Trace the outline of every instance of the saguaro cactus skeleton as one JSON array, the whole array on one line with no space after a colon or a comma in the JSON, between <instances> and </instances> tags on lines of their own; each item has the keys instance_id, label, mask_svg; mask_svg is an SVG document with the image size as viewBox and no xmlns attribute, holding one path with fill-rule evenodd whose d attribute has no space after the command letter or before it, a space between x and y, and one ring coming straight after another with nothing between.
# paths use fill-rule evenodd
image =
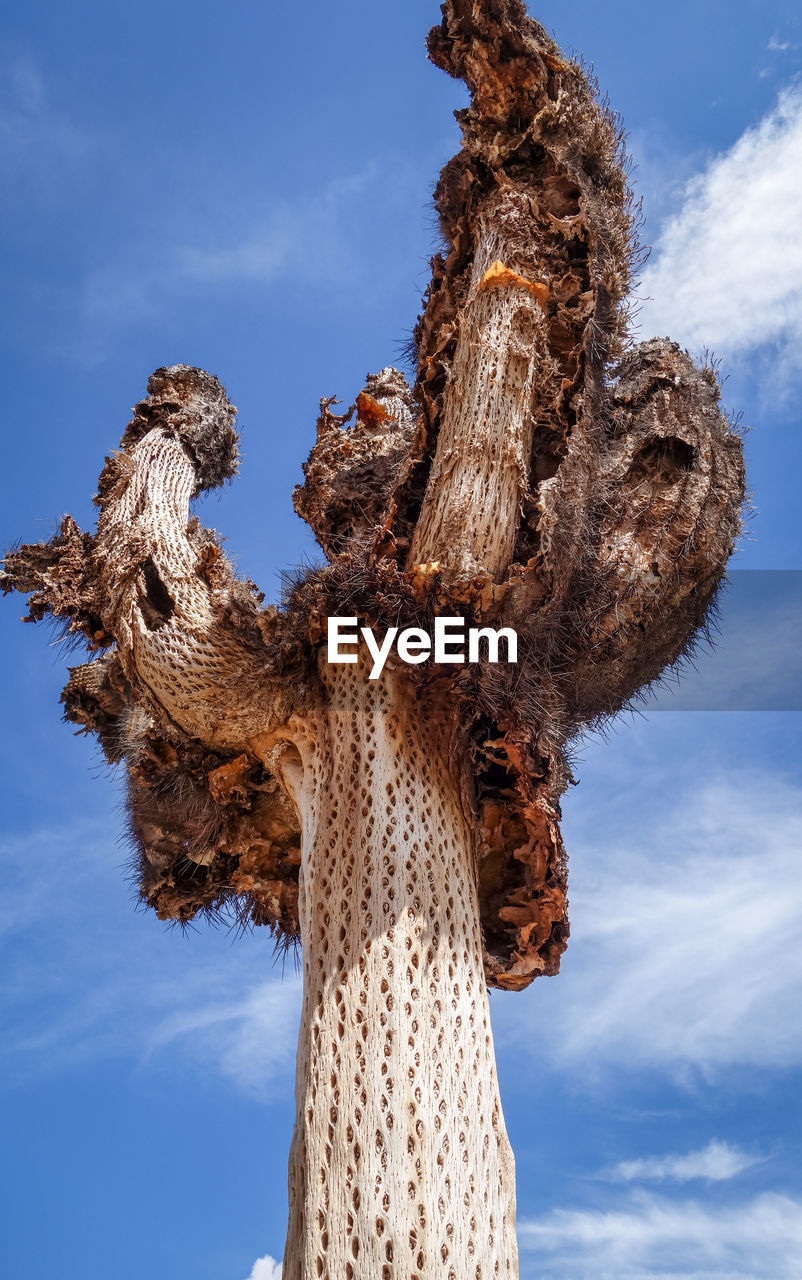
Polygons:
<instances>
[{"instance_id":1,"label":"saguaro cactus skeleton","mask_svg":"<svg viewBox=\"0 0 802 1280\"><path fill-rule=\"evenodd\" d=\"M430 59L471 88L460 153L444 168L435 195L444 238L415 332L417 378L413 388L391 367L372 377L342 418L325 399L295 507L312 528L329 561L298 583L278 610L233 573L214 534L188 515L190 499L234 475L238 459L232 409L218 380L187 365L158 370L99 481L97 533L82 533L68 516L51 543L24 546L7 557L3 588L30 592L30 619L50 613L87 639L94 660L72 670L63 698L66 718L96 733L109 760L126 763L143 898L165 920L224 910L302 943L304 977L285 1278L461 1280L517 1274L513 1162L500 1111L485 984L515 991L557 970L568 932L558 802L568 776L563 747L577 728L614 712L683 651L705 618L737 533L744 485L740 443L720 411L717 380L668 340L628 343L625 300L631 285L634 222L618 124L578 65L566 59L518 0L447 0L428 44ZM363 667L327 663L326 617L346 614L374 627L430 623L438 613L518 631L518 665L389 665L375 682Z\"/></svg>"}]
</instances>

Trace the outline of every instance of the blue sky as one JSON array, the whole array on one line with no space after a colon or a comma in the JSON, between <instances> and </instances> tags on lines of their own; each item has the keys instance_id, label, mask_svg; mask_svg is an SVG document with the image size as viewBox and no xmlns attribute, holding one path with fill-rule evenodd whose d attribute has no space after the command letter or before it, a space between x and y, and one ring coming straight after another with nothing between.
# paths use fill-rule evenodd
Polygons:
<instances>
[{"instance_id":1,"label":"blue sky","mask_svg":"<svg viewBox=\"0 0 802 1280\"><path fill-rule=\"evenodd\" d=\"M433 241L429 190L458 141L451 112L464 101L462 88L426 64L421 40L438 13L433 2L308 4L302 18L255 3L109 5L32 0L7 15L0 64L0 158L10 178L0 194L7 299L0 319L5 417L0 544L49 536L62 511L91 526L94 481L153 368L183 360L218 374L241 411L243 474L200 514L223 531L241 569L275 595L278 570L314 552L288 498L313 439L318 397L337 393L348 404L367 373L394 360L415 318ZM798 713L661 711L619 721L608 740L586 742L565 811L574 931L561 976L492 1002L505 1112L518 1163L522 1276L530 1280L789 1280L802 1274L802 1021L802 884L799 859L802 795ZM184 1280L271 1280L283 1247L298 989L292 966L275 968L268 937L172 931L134 910L125 871L120 786L91 745L58 720L65 661L46 630L19 626L20 599L3 605L6 729L0 741L3 822L0 914L5 1228L0 1267L12 1280ZM582 51L627 122L653 253L640 290L644 336L660 331L722 357L728 404L744 411L754 512L737 563L743 569L802 570L798 531L802 362L802 18L795 3L556 4L532 10L567 48Z\"/></svg>"}]
</instances>

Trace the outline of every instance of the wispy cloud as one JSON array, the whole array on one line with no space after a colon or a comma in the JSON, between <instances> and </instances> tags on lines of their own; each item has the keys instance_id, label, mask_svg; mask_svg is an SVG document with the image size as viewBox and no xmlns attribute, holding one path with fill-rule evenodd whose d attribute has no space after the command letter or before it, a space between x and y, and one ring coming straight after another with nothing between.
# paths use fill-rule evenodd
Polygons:
<instances>
[{"instance_id":1,"label":"wispy cloud","mask_svg":"<svg viewBox=\"0 0 802 1280\"><path fill-rule=\"evenodd\" d=\"M732 1179L745 1170L763 1162L763 1158L749 1155L723 1141L713 1140L702 1149L681 1155L676 1154L643 1158L620 1162L611 1169L609 1175L613 1179L627 1182L638 1181L667 1181L683 1183L698 1179L716 1182Z\"/></svg>"},{"instance_id":2,"label":"wispy cloud","mask_svg":"<svg viewBox=\"0 0 802 1280\"><path fill-rule=\"evenodd\" d=\"M355 264L357 245L351 241L344 261L341 254L344 229L343 220L353 213L379 183L377 165L368 165L362 172L330 181L322 190L296 202L278 201L266 220L242 228L228 243L182 246L176 251L175 272L181 278L203 284L225 281L237 282L243 280L264 283L280 275L295 276L300 272L327 278L346 277Z\"/></svg>"},{"instance_id":3,"label":"wispy cloud","mask_svg":"<svg viewBox=\"0 0 802 1280\"><path fill-rule=\"evenodd\" d=\"M584 1082L646 1067L680 1078L690 1070L712 1079L734 1067L789 1067L802 1065L802 1032L798 1012L802 988L802 884L798 872L802 839L802 789L750 770L749 783L713 778L705 785L670 789L637 762L648 812L649 840L642 840L642 821L605 839L603 822L572 832L572 939L559 980L539 983L528 993L494 1000L494 1022L500 1054L526 1045ZM192 1074L215 1072L254 1096L270 1097L291 1091L301 986L296 976L259 978L269 960L269 940L261 931L234 944L210 932L182 937L133 912L120 881L120 858L92 825L69 824L60 838L48 829L26 839L24 854L16 844L3 845L4 909L16 979L0 992L6 1024L5 1050L26 1073L114 1052L145 1063L182 1060ZM740 1157L733 1149L711 1148L698 1155L708 1178Z\"/></svg>"},{"instance_id":4,"label":"wispy cloud","mask_svg":"<svg viewBox=\"0 0 802 1280\"><path fill-rule=\"evenodd\" d=\"M428 179L425 172L397 157L392 182L387 182L387 156L381 164L369 161L361 171L332 180L317 191L266 197L251 195L234 220L227 212L224 225L201 223L189 212L180 219L184 228L181 240L162 234L157 241L125 245L114 261L96 266L84 280L82 343L89 334L137 323L186 298L212 297L254 286L263 291L266 284L314 297L318 306L344 287L352 298L356 294L375 295L377 270L381 274L383 291L408 279L409 265L384 238L388 227L398 236L397 209L417 206Z\"/></svg>"},{"instance_id":5,"label":"wispy cloud","mask_svg":"<svg viewBox=\"0 0 802 1280\"><path fill-rule=\"evenodd\" d=\"M301 996L300 979L274 980L251 986L243 998L231 990L222 998L207 1004L195 1003L191 1008L169 1013L150 1035L151 1052L157 1052L171 1045L208 1062L216 1062L217 1068L244 1091L261 1098L270 1097L277 1079L289 1089L293 1074Z\"/></svg>"},{"instance_id":6,"label":"wispy cloud","mask_svg":"<svg viewBox=\"0 0 802 1280\"><path fill-rule=\"evenodd\" d=\"M802 836L802 791L751 770L748 788L724 779L674 793L674 808L650 811L648 845L633 831L604 840L601 825L572 840L572 940L561 977L522 995L494 1001L494 1021L500 1053L535 1036L538 1053L587 1081L610 1070L661 1069L677 1077L692 1070L713 1078L735 1066L788 1067L802 1064L802 1026L797 1015L802 988L802 890L798 862ZM183 938L133 914L119 883L119 859L91 826L84 833L74 827L59 841L49 830L27 840L24 863L16 846L5 846L6 920L17 932L14 987L0 993L10 1029L5 1048L25 1070L120 1051L146 1062L183 1060L192 1072L217 1072L251 1095L270 1097L291 1089L300 1000L298 977L257 979L268 958L269 939L260 932L233 945L214 933ZM704 1154L708 1178L739 1156L714 1147Z\"/></svg>"},{"instance_id":7,"label":"wispy cloud","mask_svg":"<svg viewBox=\"0 0 802 1280\"><path fill-rule=\"evenodd\" d=\"M282 1263L274 1260L269 1254L256 1261L250 1274L247 1280L281 1280L282 1270Z\"/></svg>"},{"instance_id":8,"label":"wispy cloud","mask_svg":"<svg viewBox=\"0 0 802 1280\"><path fill-rule=\"evenodd\" d=\"M17 58L0 67L0 159L4 170L3 204L24 202L29 214L31 188L35 189L37 200L62 191L65 174L85 162L94 150L94 142L86 130L78 126L54 100L43 75L36 63L26 58Z\"/></svg>"},{"instance_id":9,"label":"wispy cloud","mask_svg":"<svg viewBox=\"0 0 802 1280\"><path fill-rule=\"evenodd\" d=\"M117 261L96 267L87 277L84 288L84 313L88 323L130 324L157 312L160 307L189 293L214 292L247 282L260 286L285 281L290 287L315 278L320 285L345 276L355 267L356 244L345 230L349 212L355 212L370 181L370 170L330 184L321 192L292 201L280 198L258 217L241 216L238 226L186 228L184 240L126 246L126 251Z\"/></svg>"},{"instance_id":10,"label":"wispy cloud","mask_svg":"<svg viewBox=\"0 0 802 1280\"><path fill-rule=\"evenodd\" d=\"M0 866L3 872L3 893L0 897L0 939L25 931L47 920L56 904L66 896L79 896L91 883L92 872L102 846L102 828L100 823L84 822L78 831L59 828L41 828L36 832L7 838L0 842Z\"/></svg>"},{"instance_id":11,"label":"wispy cloud","mask_svg":"<svg viewBox=\"0 0 802 1280\"><path fill-rule=\"evenodd\" d=\"M677 1201L637 1193L620 1205L605 1209L560 1209L518 1225L519 1242L524 1255L523 1276L536 1280L626 1280L749 1280L795 1280L802 1272L802 1202L785 1195L769 1194L721 1206L690 1199Z\"/></svg>"},{"instance_id":12,"label":"wispy cloud","mask_svg":"<svg viewBox=\"0 0 802 1280\"><path fill-rule=\"evenodd\" d=\"M802 1064L802 1025L797 1014L802 994L802 883L799 876L799 850L802 845L802 791L751 770L747 786L721 779L674 795L672 808L648 811L648 841L634 823L631 834L604 839L602 826L575 835L572 853L572 940L559 981L521 996L495 1003L500 1042L520 1041L522 1026L531 1026L540 1053L547 1052L560 1069L573 1068L586 1080L607 1069L660 1068L678 1077L690 1070L712 1077L733 1066L785 1067ZM660 788L644 786L648 804Z\"/></svg>"},{"instance_id":13,"label":"wispy cloud","mask_svg":"<svg viewBox=\"0 0 802 1280\"><path fill-rule=\"evenodd\" d=\"M185 937L133 912L122 878L121 857L101 822L67 822L58 832L46 828L0 845L0 874L4 887L0 912L0 940L4 940L4 963L15 979L0 989L0 1000L6 1032L1 1045L8 1067L25 1073L62 1069L103 1056L124 1054L133 1065L180 1060L188 1076L222 1075L238 1088L262 1099L291 1094L301 984L294 975L254 981L270 965L270 938L264 930L230 945L225 936L206 928Z\"/></svg>"},{"instance_id":14,"label":"wispy cloud","mask_svg":"<svg viewBox=\"0 0 802 1280\"><path fill-rule=\"evenodd\" d=\"M694 349L709 347L727 358L736 358L769 346L787 369L798 370L802 345L802 212L799 199L799 174L802 169L802 90L795 88L784 90L775 109L689 183L680 210L661 227L640 291L648 298L641 311L642 334L668 334Z\"/></svg>"}]
</instances>

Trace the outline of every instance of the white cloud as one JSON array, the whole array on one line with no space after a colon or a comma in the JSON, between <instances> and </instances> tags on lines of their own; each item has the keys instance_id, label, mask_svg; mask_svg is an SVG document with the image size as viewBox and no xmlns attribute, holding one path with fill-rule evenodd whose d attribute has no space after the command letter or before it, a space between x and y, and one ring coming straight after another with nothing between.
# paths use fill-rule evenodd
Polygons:
<instances>
[{"instance_id":1,"label":"white cloud","mask_svg":"<svg viewBox=\"0 0 802 1280\"><path fill-rule=\"evenodd\" d=\"M562 1070L572 1066L586 1082L596 1071L661 1067L678 1076L692 1069L711 1078L730 1066L785 1067L802 1064L802 1023L798 1015L802 993L802 881L799 874L799 850L802 845L802 790L749 769L739 780L718 780L673 795L673 810L642 807L664 803L654 779L644 776L640 804L636 788L618 785L619 804L637 806L631 830L604 840L602 823L574 831L571 853L571 941L558 981L537 983L529 993L494 1001L499 1043L519 1043L525 1025L539 1054L546 1052ZM633 760L624 768L639 769Z\"/></svg>"},{"instance_id":2,"label":"white cloud","mask_svg":"<svg viewBox=\"0 0 802 1280\"><path fill-rule=\"evenodd\" d=\"M618 1163L609 1173L613 1179L629 1182L634 1181L662 1181L685 1182L697 1179L704 1179L717 1182L731 1179L750 1167L762 1162L762 1157L751 1156L725 1142L712 1140L705 1148L682 1155L672 1155L642 1158Z\"/></svg>"},{"instance_id":3,"label":"white cloud","mask_svg":"<svg viewBox=\"0 0 802 1280\"><path fill-rule=\"evenodd\" d=\"M772 52L787 52L791 47L790 41L782 41L776 35L771 37L767 46L768 50Z\"/></svg>"},{"instance_id":4,"label":"white cloud","mask_svg":"<svg viewBox=\"0 0 802 1280\"><path fill-rule=\"evenodd\" d=\"M271 1096L277 1080L289 1097L293 1079L301 998L301 981L296 978L283 980L276 979L249 987L244 997L237 998L235 991L228 991L223 998L205 1003L199 1000L196 988L195 1003L188 1009L180 1009L168 1015L151 1035L151 1051L162 1050L171 1043L206 1062L214 1062L219 1070L247 1093L264 1098Z\"/></svg>"},{"instance_id":5,"label":"white cloud","mask_svg":"<svg viewBox=\"0 0 802 1280\"><path fill-rule=\"evenodd\" d=\"M802 1272L802 1202L780 1194L764 1194L747 1201L724 1205L708 1204L695 1200L676 1201L640 1194L629 1197L622 1206L608 1209L555 1210L537 1219L523 1220L518 1227L519 1243L525 1259L521 1276L539 1280L680 1280L796 1280ZM527 1270L532 1252L537 1255L536 1267Z\"/></svg>"},{"instance_id":6,"label":"white cloud","mask_svg":"<svg viewBox=\"0 0 802 1280\"><path fill-rule=\"evenodd\" d=\"M784 90L774 111L742 136L729 151L716 157L687 187L681 209L662 226L639 291L650 298L641 309L642 335L667 334L694 349L706 346L731 359L770 345L786 364L798 368L802 346L802 203L799 198L799 174L802 170L802 89Z\"/></svg>"},{"instance_id":7,"label":"white cloud","mask_svg":"<svg viewBox=\"0 0 802 1280\"><path fill-rule=\"evenodd\" d=\"M282 1270L282 1262L276 1262L271 1256L267 1255L256 1261L250 1274L247 1280L281 1280Z\"/></svg>"}]
</instances>

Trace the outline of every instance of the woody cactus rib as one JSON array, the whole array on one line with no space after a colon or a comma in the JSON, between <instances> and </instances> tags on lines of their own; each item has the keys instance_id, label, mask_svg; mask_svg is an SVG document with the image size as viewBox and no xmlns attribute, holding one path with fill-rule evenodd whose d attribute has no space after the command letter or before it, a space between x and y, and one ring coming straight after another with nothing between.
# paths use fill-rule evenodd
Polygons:
<instances>
[{"instance_id":1,"label":"woody cactus rib","mask_svg":"<svg viewBox=\"0 0 802 1280\"><path fill-rule=\"evenodd\" d=\"M558 825L567 743L578 729L614 712L683 653L704 621L737 535L744 486L740 442L720 411L718 381L667 339L628 343L626 302L638 249L619 126L580 67L567 60L517 0L448 1L428 43L431 60L470 87L461 152L444 168L435 195L446 248L436 256L416 331L416 385L389 367L372 376L343 415L323 398L316 439L293 503L317 536L328 563L299 579L279 610L234 575L215 535L189 516L190 499L233 475L238 461L232 409L218 380L185 365L157 371L99 482L97 533L82 533L68 516L53 540L8 555L1 586L30 593L29 621L51 614L70 632L84 636L95 659L73 670L63 697L66 718L97 735L109 761L125 762L142 897L165 920L231 912L303 947L304 998L299 1047L285 1280L460 1280L517 1275L514 1176L495 1075L486 986L519 991L540 974L556 974L567 939L566 864ZM371 626L430 625L438 613L518 631L518 664L408 667L390 661L376 682L363 667L327 663L326 618L343 613Z\"/></svg>"}]
</instances>

